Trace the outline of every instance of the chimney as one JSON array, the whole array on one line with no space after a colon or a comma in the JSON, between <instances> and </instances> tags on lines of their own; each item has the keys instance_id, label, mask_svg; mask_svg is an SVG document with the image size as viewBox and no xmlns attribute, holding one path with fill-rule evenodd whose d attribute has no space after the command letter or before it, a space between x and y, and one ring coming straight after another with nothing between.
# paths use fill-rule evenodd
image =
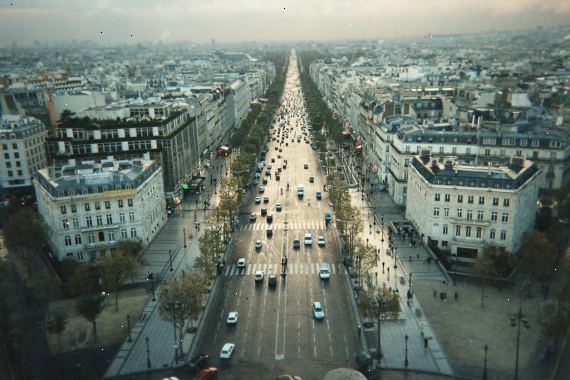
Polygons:
<instances>
[{"instance_id":1,"label":"chimney","mask_svg":"<svg viewBox=\"0 0 570 380\"><path fill-rule=\"evenodd\" d=\"M445 161L444 168L447 170L453 170L453 161L450 159L448 159Z\"/></svg>"},{"instance_id":2,"label":"chimney","mask_svg":"<svg viewBox=\"0 0 570 380\"><path fill-rule=\"evenodd\" d=\"M431 168L433 173L437 173L439 170L439 166L437 160L433 159L435 160L432 160L432 164Z\"/></svg>"},{"instance_id":3,"label":"chimney","mask_svg":"<svg viewBox=\"0 0 570 380\"><path fill-rule=\"evenodd\" d=\"M513 157L511 161L511 164L509 165L510 169L517 173L522 169L524 165L524 161L522 158L518 157Z\"/></svg>"},{"instance_id":4,"label":"chimney","mask_svg":"<svg viewBox=\"0 0 570 380\"><path fill-rule=\"evenodd\" d=\"M420 154L420 158L424 165L425 165L429 162L430 158L430 151L427 149L423 149Z\"/></svg>"}]
</instances>

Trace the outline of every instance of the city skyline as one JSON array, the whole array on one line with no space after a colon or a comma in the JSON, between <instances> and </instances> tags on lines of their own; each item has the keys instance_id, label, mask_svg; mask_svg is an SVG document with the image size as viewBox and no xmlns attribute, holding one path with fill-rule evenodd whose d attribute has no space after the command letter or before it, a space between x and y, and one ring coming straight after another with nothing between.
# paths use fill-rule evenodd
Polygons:
<instances>
[{"instance_id":1,"label":"city skyline","mask_svg":"<svg viewBox=\"0 0 570 380\"><path fill-rule=\"evenodd\" d=\"M399 3L397 8L391 7L392 2L383 0L338 0L326 1L322 0L300 1L220 0L192 3L184 1L124 1L120 3L105 0L93 1L52 1L47 8L43 2L34 0L22 2L2 0L0 4L0 17L3 21L0 36L0 45L69 40L88 40L105 45L128 43L191 41L195 43L207 43L213 40L220 43L252 41L275 41L391 38L421 35L456 34L492 31L529 29L540 26L549 27L567 24L570 14L570 4L560 0L512 0L498 3L488 0L453 2L441 0L430 1L408 0Z\"/></svg>"}]
</instances>

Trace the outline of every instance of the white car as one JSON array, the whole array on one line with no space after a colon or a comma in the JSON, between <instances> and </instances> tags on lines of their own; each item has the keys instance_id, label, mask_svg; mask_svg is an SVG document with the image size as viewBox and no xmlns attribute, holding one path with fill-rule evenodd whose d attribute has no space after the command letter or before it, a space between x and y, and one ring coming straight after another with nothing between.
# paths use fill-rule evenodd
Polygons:
<instances>
[{"instance_id":1,"label":"white car","mask_svg":"<svg viewBox=\"0 0 570 380\"><path fill-rule=\"evenodd\" d=\"M259 282L263 281L264 277L264 272L262 271L256 271L254 275L255 282Z\"/></svg>"},{"instance_id":2,"label":"white car","mask_svg":"<svg viewBox=\"0 0 570 380\"><path fill-rule=\"evenodd\" d=\"M235 344L231 343L225 343L220 353L220 358L223 359L230 359L232 354L235 347Z\"/></svg>"},{"instance_id":3,"label":"white car","mask_svg":"<svg viewBox=\"0 0 570 380\"><path fill-rule=\"evenodd\" d=\"M304 245L307 246L311 246L312 244L312 235L310 233L306 233L304 239Z\"/></svg>"},{"instance_id":4,"label":"white car","mask_svg":"<svg viewBox=\"0 0 570 380\"><path fill-rule=\"evenodd\" d=\"M319 235L318 238L318 245L321 246L325 246L326 242L325 241L325 237L321 235Z\"/></svg>"},{"instance_id":5,"label":"white car","mask_svg":"<svg viewBox=\"0 0 570 380\"><path fill-rule=\"evenodd\" d=\"M232 325L233 325L237 324L238 320L238 312L234 311L230 312L229 313L227 319L227 324Z\"/></svg>"},{"instance_id":6,"label":"white car","mask_svg":"<svg viewBox=\"0 0 570 380\"><path fill-rule=\"evenodd\" d=\"M256 240L255 245L255 249L257 250L261 250L262 248L262 244L261 240Z\"/></svg>"},{"instance_id":7,"label":"white car","mask_svg":"<svg viewBox=\"0 0 570 380\"><path fill-rule=\"evenodd\" d=\"M241 258L239 259L238 259L237 263L237 267L240 269L242 269L246 267L246 260L245 258Z\"/></svg>"},{"instance_id":8,"label":"white car","mask_svg":"<svg viewBox=\"0 0 570 380\"><path fill-rule=\"evenodd\" d=\"M325 316L324 311L320 303L321 302L313 302L313 312L314 318L318 320L323 319L324 319Z\"/></svg>"},{"instance_id":9,"label":"white car","mask_svg":"<svg viewBox=\"0 0 570 380\"><path fill-rule=\"evenodd\" d=\"M261 197L257 196L255 198L255 204L260 204L261 202Z\"/></svg>"}]
</instances>

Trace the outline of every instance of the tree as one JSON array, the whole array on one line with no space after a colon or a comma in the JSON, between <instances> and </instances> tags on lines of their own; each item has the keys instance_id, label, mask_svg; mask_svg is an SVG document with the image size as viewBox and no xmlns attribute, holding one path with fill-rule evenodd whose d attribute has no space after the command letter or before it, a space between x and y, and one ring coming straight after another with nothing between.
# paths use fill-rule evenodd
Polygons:
<instances>
[{"instance_id":1,"label":"tree","mask_svg":"<svg viewBox=\"0 0 570 380\"><path fill-rule=\"evenodd\" d=\"M526 235L524 238L519 251L524 267L531 276L540 281L544 281L552 274L558 258L557 252L555 247L544 233L540 232L533 232Z\"/></svg>"},{"instance_id":2,"label":"tree","mask_svg":"<svg viewBox=\"0 0 570 380\"><path fill-rule=\"evenodd\" d=\"M97 341L97 326L96 321L103 309L104 296L100 295L94 295L92 296L86 296L79 299L76 304L76 308L79 315L86 320L92 324L93 330L93 342L96 343Z\"/></svg>"},{"instance_id":3,"label":"tree","mask_svg":"<svg viewBox=\"0 0 570 380\"><path fill-rule=\"evenodd\" d=\"M199 247L200 254L196 259L194 264L195 268L200 270L209 280L213 277L216 267L216 265L223 254L222 231L218 228L212 227L208 227L202 236L199 240Z\"/></svg>"},{"instance_id":4,"label":"tree","mask_svg":"<svg viewBox=\"0 0 570 380\"><path fill-rule=\"evenodd\" d=\"M172 323L174 327L178 332L180 350L182 348L183 326L188 319L191 328L193 328L193 321L197 319L202 309L203 296L206 289L206 281L202 275L192 274L184 274L172 280L167 284L160 287L160 299L159 312L162 318Z\"/></svg>"},{"instance_id":5,"label":"tree","mask_svg":"<svg viewBox=\"0 0 570 380\"><path fill-rule=\"evenodd\" d=\"M71 276L66 284L67 293L73 296L82 296L95 294L100 291L99 282L99 268L95 266L85 264L81 264L76 269Z\"/></svg>"},{"instance_id":6,"label":"tree","mask_svg":"<svg viewBox=\"0 0 570 380\"><path fill-rule=\"evenodd\" d=\"M41 303L47 303L56 299L61 295L61 280L50 270L44 270L44 271L35 273L29 278L27 283L37 301Z\"/></svg>"},{"instance_id":7,"label":"tree","mask_svg":"<svg viewBox=\"0 0 570 380\"><path fill-rule=\"evenodd\" d=\"M7 248L19 264L20 263L24 268L27 276L31 276L36 263L41 260L42 249L48 246L47 229L40 216L33 209L25 208L17 211L8 221L4 230L4 236L5 244Z\"/></svg>"},{"instance_id":8,"label":"tree","mask_svg":"<svg viewBox=\"0 0 570 380\"><path fill-rule=\"evenodd\" d=\"M56 312L48 321L48 333L57 335L58 339L58 344L60 351L62 347L62 334L65 329L66 325L67 325L68 319L66 315L60 312Z\"/></svg>"},{"instance_id":9,"label":"tree","mask_svg":"<svg viewBox=\"0 0 570 380\"><path fill-rule=\"evenodd\" d=\"M478 256L474 263L474 267L477 273L482 276L481 297L481 306L484 307L485 305L485 294L487 283L489 278L496 277L497 273L495 264L493 256L497 253L497 246L493 245L487 245L483 250L482 254Z\"/></svg>"},{"instance_id":10,"label":"tree","mask_svg":"<svg viewBox=\"0 0 570 380\"><path fill-rule=\"evenodd\" d=\"M108 255L99 262L99 266L101 270L102 282L105 289L110 293L115 293L115 310L118 310L118 299L119 289L127 279L133 280L141 263L129 248L132 246L119 244L114 254Z\"/></svg>"}]
</instances>

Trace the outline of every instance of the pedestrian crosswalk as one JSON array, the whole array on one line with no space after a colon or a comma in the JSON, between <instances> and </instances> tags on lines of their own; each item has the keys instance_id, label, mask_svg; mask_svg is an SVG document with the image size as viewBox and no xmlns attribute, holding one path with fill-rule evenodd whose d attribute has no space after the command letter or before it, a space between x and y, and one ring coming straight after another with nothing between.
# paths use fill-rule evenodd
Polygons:
<instances>
[{"instance_id":1,"label":"pedestrian crosswalk","mask_svg":"<svg viewBox=\"0 0 570 380\"><path fill-rule=\"evenodd\" d=\"M298 231L317 230L326 229L326 226L324 222L290 222L286 224L284 223L274 223L270 224L264 223L249 223L241 225L239 228L240 231L265 231L268 227L272 227L274 231L284 230L293 231Z\"/></svg>"},{"instance_id":2,"label":"pedestrian crosswalk","mask_svg":"<svg viewBox=\"0 0 570 380\"><path fill-rule=\"evenodd\" d=\"M224 276L246 276L253 275L257 271L263 271L267 275L273 274L277 275L280 274L281 268L281 263L269 264L261 264L248 264L245 268L241 269L234 265L227 266L224 271ZM289 263L287 266L287 275L317 275L320 269L321 263ZM343 264L339 263L332 263L334 264L329 264L330 274L335 275L339 274L342 275L349 274Z\"/></svg>"}]
</instances>

